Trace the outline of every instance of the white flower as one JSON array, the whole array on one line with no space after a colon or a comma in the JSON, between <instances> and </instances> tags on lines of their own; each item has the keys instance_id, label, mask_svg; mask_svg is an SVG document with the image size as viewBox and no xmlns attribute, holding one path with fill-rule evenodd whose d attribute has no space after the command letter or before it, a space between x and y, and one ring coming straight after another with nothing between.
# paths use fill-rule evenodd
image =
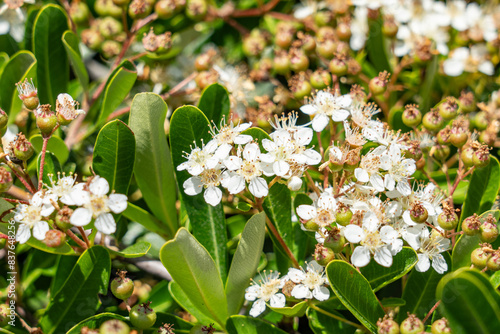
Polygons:
<instances>
[{"instance_id":1,"label":"white flower","mask_svg":"<svg viewBox=\"0 0 500 334\"><path fill-rule=\"evenodd\" d=\"M100 233L109 234L116 232L116 224L113 216L110 212L118 214L124 211L127 206L127 195L111 193L108 197L109 187L107 180L99 176L95 176L88 186L88 191L84 189L78 190L71 195L76 198L80 198L76 201L83 203L83 207L77 208L73 213L70 219L70 223L75 226L85 226L89 224L95 218L95 226Z\"/></svg>"},{"instance_id":2,"label":"white flower","mask_svg":"<svg viewBox=\"0 0 500 334\"><path fill-rule=\"evenodd\" d=\"M76 109L78 106L78 102L73 99L69 94L63 93L58 95L56 102L56 109L58 116L64 120L62 121L69 122L74 119L81 114L85 114L85 111L82 109Z\"/></svg>"},{"instance_id":3,"label":"white flower","mask_svg":"<svg viewBox=\"0 0 500 334\"><path fill-rule=\"evenodd\" d=\"M192 176L183 183L183 187L186 194L190 196L194 196L201 193L205 187L204 197L205 201L210 205L215 206L219 204L222 198L222 191L218 187L221 183L226 189L229 185L224 182L230 180L225 178L226 174L222 174L222 170L220 168L204 169L202 173L196 176Z\"/></svg>"},{"instance_id":4,"label":"white flower","mask_svg":"<svg viewBox=\"0 0 500 334\"><path fill-rule=\"evenodd\" d=\"M71 175L67 176L58 173L57 177L57 181L53 180L54 175L50 174L48 176L52 185L47 185L48 189L48 194L52 194L56 195L59 200L64 204L69 205L81 205L84 203L78 203L74 200L78 200L78 196L73 197L72 195L75 190L82 190L84 185L85 184L80 184L75 188L75 184L76 176Z\"/></svg>"},{"instance_id":5,"label":"white flower","mask_svg":"<svg viewBox=\"0 0 500 334\"><path fill-rule=\"evenodd\" d=\"M350 114L350 107L352 103L352 97L348 94L340 96L336 93L335 95L326 91L319 91L316 96L311 102L310 104L304 105L299 109L304 113L314 117L312 121L312 128L317 132L321 131L329 124L330 118L335 122L340 122L346 120Z\"/></svg>"},{"instance_id":6,"label":"white flower","mask_svg":"<svg viewBox=\"0 0 500 334\"><path fill-rule=\"evenodd\" d=\"M251 316L256 317L266 310L266 302L269 302L270 306L274 308L281 308L285 306L286 302L286 298L283 293L278 292L282 289L286 281L279 279L279 273L271 271L268 275L263 277L258 284L254 284L246 289L245 299L249 301L254 301L251 309L249 313Z\"/></svg>"},{"instance_id":7,"label":"white flower","mask_svg":"<svg viewBox=\"0 0 500 334\"><path fill-rule=\"evenodd\" d=\"M223 185L228 189L231 194L237 194L245 189L245 184L248 183L248 187L250 191L255 197L260 198L268 195L268 185L265 179L261 177L263 173L259 159L260 151L259 146L254 143L248 143L243 150L243 159L239 156L231 156L223 162L230 172L225 172L230 179Z\"/></svg>"},{"instance_id":8,"label":"white flower","mask_svg":"<svg viewBox=\"0 0 500 334\"><path fill-rule=\"evenodd\" d=\"M384 178L384 185L390 192L396 188L403 196L409 196L411 193L411 188L408 183L409 178L416 170L416 165L414 159L402 159L401 152L399 148L394 145L391 145L385 155L381 157L380 167L388 172Z\"/></svg>"},{"instance_id":9,"label":"white flower","mask_svg":"<svg viewBox=\"0 0 500 334\"><path fill-rule=\"evenodd\" d=\"M47 222L41 219L52 214L55 209L51 203L51 201L57 201L57 196L54 195L44 194L40 191L35 193L30 200L28 205L22 204L18 205L14 218L15 221L20 223L16 235L16 240L21 244L25 244L31 236L31 229L33 229L33 236L39 240L44 240L46 234L49 230L49 226Z\"/></svg>"},{"instance_id":10,"label":"white flower","mask_svg":"<svg viewBox=\"0 0 500 334\"><path fill-rule=\"evenodd\" d=\"M459 76L465 71L471 73L478 71L488 75L494 75L494 66L488 58L489 56L488 51L485 45L474 45L469 48L465 47L461 47L454 50L449 58L444 61L443 65L443 69L446 75L451 76Z\"/></svg>"},{"instance_id":11,"label":"white flower","mask_svg":"<svg viewBox=\"0 0 500 334\"><path fill-rule=\"evenodd\" d=\"M363 48L365 44L368 34L369 29L367 17L369 11L364 7L357 7L354 9L354 13L350 28L351 28L351 32L350 45L353 50L357 51Z\"/></svg>"},{"instance_id":12,"label":"white flower","mask_svg":"<svg viewBox=\"0 0 500 334\"><path fill-rule=\"evenodd\" d=\"M408 233L407 240L411 247L417 251L418 255L418 262L415 267L418 272L426 272L430 267L432 261L432 266L437 273L442 274L447 271L448 267L446 261L441 253L450 249L451 243L449 239L443 237L438 231L434 230L430 234L428 228L424 226L415 226L407 229Z\"/></svg>"},{"instance_id":13,"label":"white flower","mask_svg":"<svg viewBox=\"0 0 500 334\"><path fill-rule=\"evenodd\" d=\"M214 156L214 152L217 150L218 146L216 141L210 141L207 145L203 145L201 149L197 147L192 149L191 153L186 156L187 160L176 167L178 171L187 170L190 174L194 176L198 175L202 173L204 169L212 169L216 167L219 162L218 158Z\"/></svg>"},{"instance_id":14,"label":"white flower","mask_svg":"<svg viewBox=\"0 0 500 334\"><path fill-rule=\"evenodd\" d=\"M364 183L368 183L379 192L384 191L384 181L380 173L381 159L381 153L384 149L381 147L377 147L376 149L368 153L361 158L360 162L359 167L355 169L354 174L358 181Z\"/></svg>"},{"instance_id":15,"label":"white flower","mask_svg":"<svg viewBox=\"0 0 500 334\"><path fill-rule=\"evenodd\" d=\"M290 163L292 159L293 153L295 150L295 146L290 135L287 131L280 131L274 135L274 140L263 139L262 144L268 153L262 154L259 156L261 161L270 165L272 169L272 172L278 176L285 176L290 169ZM269 177L271 174L271 168L266 171L266 172Z\"/></svg>"},{"instance_id":16,"label":"white flower","mask_svg":"<svg viewBox=\"0 0 500 334\"><path fill-rule=\"evenodd\" d=\"M376 262L385 267L390 267L393 261L392 256L401 250L402 246L402 241L398 239L399 235L392 227L387 225L383 226L379 229L380 222L376 214L370 210L364 213L362 227L352 224L346 226L344 230L344 236L349 242L361 244L354 250L351 259L352 264L357 267L365 267L370 261L372 253Z\"/></svg>"},{"instance_id":17,"label":"white flower","mask_svg":"<svg viewBox=\"0 0 500 334\"><path fill-rule=\"evenodd\" d=\"M35 4L35 0L4 0L4 4L0 7L0 15L2 15L7 9L14 10L17 14L20 20L24 20L24 14L21 8L25 3L31 4Z\"/></svg>"},{"instance_id":18,"label":"white flower","mask_svg":"<svg viewBox=\"0 0 500 334\"><path fill-rule=\"evenodd\" d=\"M221 129L214 128L211 132L213 137L213 141L217 142L217 148L214 154L221 161L228 157L230 152L233 147L233 144L242 145L249 143L253 138L249 135L242 135L241 132L251 127L252 123L245 123L234 126L233 121L228 125L221 125ZM211 142L206 146L210 146Z\"/></svg>"},{"instance_id":19,"label":"white flower","mask_svg":"<svg viewBox=\"0 0 500 334\"><path fill-rule=\"evenodd\" d=\"M331 225L335 220L335 212L338 206L335 199L330 192L323 192L317 200L311 205L299 205L297 208L297 215L302 219L306 221L313 221L321 227L325 227Z\"/></svg>"},{"instance_id":20,"label":"white flower","mask_svg":"<svg viewBox=\"0 0 500 334\"><path fill-rule=\"evenodd\" d=\"M289 269L287 276L291 281L297 284L292 290L291 295L298 299L310 299L314 298L320 301L327 300L330 296L330 290L324 285L328 285L329 283L325 275L324 268L315 261L307 262L307 272L302 268L298 269L294 268Z\"/></svg>"}]
</instances>

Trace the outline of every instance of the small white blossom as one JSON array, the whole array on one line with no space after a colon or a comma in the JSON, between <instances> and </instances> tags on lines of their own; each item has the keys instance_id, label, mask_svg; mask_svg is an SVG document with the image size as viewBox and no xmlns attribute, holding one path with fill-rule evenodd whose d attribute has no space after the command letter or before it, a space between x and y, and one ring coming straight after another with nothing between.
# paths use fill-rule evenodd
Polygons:
<instances>
[{"instance_id":1,"label":"small white blossom","mask_svg":"<svg viewBox=\"0 0 500 334\"><path fill-rule=\"evenodd\" d=\"M350 114L350 108L353 100L349 94L342 95L340 96L337 92L335 95L327 91L319 91L313 100L308 104L302 106L300 110L306 114L314 117L312 121L312 128L317 132L321 131L329 124L330 118L335 122L340 122L346 120Z\"/></svg>"},{"instance_id":2,"label":"small white blossom","mask_svg":"<svg viewBox=\"0 0 500 334\"><path fill-rule=\"evenodd\" d=\"M249 143L252 139L251 135L245 135L241 134L241 132L251 127L252 123L245 123L234 126L233 121L228 125L221 125L220 129L215 128L211 131L213 137L212 141L217 142L217 148L214 154L221 161L227 158L234 144L239 145L243 145ZM210 143L206 146L210 146L211 142Z\"/></svg>"},{"instance_id":3,"label":"small white blossom","mask_svg":"<svg viewBox=\"0 0 500 334\"><path fill-rule=\"evenodd\" d=\"M297 208L297 214L302 220L309 221L313 221L321 227L325 227L330 225L335 222L335 212L338 206L335 199L332 195L331 192L325 191L320 196L312 205L299 205Z\"/></svg>"},{"instance_id":4,"label":"small white blossom","mask_svg":"<svg viewBox=\"0 0 500 334\"><path fill-rule=\"evenodd\" d=\"M285 306L286 302L286 298L284 294L278 291L285 285L285 280L279 279L279 273L271 271L267 276L264 270L264 277L259 282L252 285L246 289L245 298L246 300L254 302L249 313L251 316L256 317L265 311L267 302L269 302L270 306L274 308L281 308Z\"/></svg>"},{"instance_id":5,"label":"small white blossom","mask_svg":"<svg viewBox=\"0 0 500 334\"><path fill-rule=\"evenodd\" d=\"M426 272L430 267L432 261L432 266L437 273L442 274L448 270L448 266L442 254L441 253L450 249L451 243L449 239L442 236L438 231L434 230L430 234L428 228L424 226L415 226L407 229L408 233L407 240L411 247L417 251L418 258L418 262L415 267L418 272Z\"/></svg>"},{"instance_id":6,"label":"small white blossom","mask_svg":"<svg viewBox=\"0 0 500 334\"><path fill-rule=\"evenodd\" d=\"M324 268L315 261L307 262L307 270L292 268L289 269L287 276L291 281L297 284L292 290L291 295L298 299L310 299L314 298L320 301L327 300L330 296L330 291L325 285L329 284L325 274Z\"/></svg>"},{"instance_id":7,"label":"small white blossom","mask_svg":"<svg viewBox=\"0 0 500 334\"><path fill-rule=\"evenodd\" d=\"M194 176L198 175L202 173L204 169L211 169L216 167L219 163L219 159L214 156L215 151L217 150L218 146L216 141L210 141L207 145L203 145L201 149L196 147L186 156L187 160L176 167L178 171L187 170L190 174Z\"/></svg>"},{"instance_id":8,"label":"small white blossom","mask_svg":"<svg viewBox=\"0 0 500 334\"><path fill-rule=\"evenodd\" d=\"M207 203L213 206L218 205L222 199L222 191L218 186L222 184L226 189L229 186L226 182L230 180L224 177L225 175L220 168L214 168L210 169L204 169L199 175L193 176L188 179L183 183L183 187L186 194L190 196L194 196L201 193L204 188L204 198Z\"/></svg>"},{"instance_id":9,"label":"small white blossom","mask_svg":"<svg viewBox=\"0 0 500 334\"><path fill-rule=\"evenodd\" d=\"M20 223L16 235L16 239L21 245L28 241L31 236L31 231L33 228L33 236L39 240L44 240L46 234L49 230L49 225L42 217L47 217L52 214L55 209L52 204L52 201L57 201L57 196L43 193L41 190L33 195L28 204L19 204L16 211L14 218L15 221Z\"/></svg>"}]
</instances>

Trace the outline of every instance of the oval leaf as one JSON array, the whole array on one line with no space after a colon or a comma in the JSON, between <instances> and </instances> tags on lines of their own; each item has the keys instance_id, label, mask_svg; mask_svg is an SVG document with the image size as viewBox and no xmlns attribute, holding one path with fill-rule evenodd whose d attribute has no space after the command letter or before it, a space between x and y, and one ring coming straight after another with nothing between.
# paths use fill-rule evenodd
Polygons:
<instances>
[{"instance_id":1,"label":"oval leaf","mask_svg":"<svg viewBox=\"0 0 500 334\"><path fill-rule=\"evenodd\" d=\"M213 318L204 314L197 308L196 308L189 298L179 285L174 281L170 281L168 288L170 293L174 299L176 303L186 310L196 318L199 323L207 324L215 322Z\"/></svg>"},{"instance_id":2,"label":"oval leaf","mask_svg":"<svg viewBox=\"0 0 500 334\"><path fill-rule=\"evenodd\" d=\"M64 33L62 37L62 41L71 65L76 76L82 87L84 91L88 91L89 77L83 61L81 55L79 48L79 41L77 35L69 30Z\"/></svg>"},{"instance_id":3,"label":"oval leaf","mask_svg":"<svg viewBox=\"0 0 500 334\"><path fill-rule=\"evenodd\" d=\"M355 327L351 326L344 322L334 318L312 308L308 308L306 314L309 321L309 326L314 333L315 334L327 334L331 333L346 334L351 334L357 331ZM341 314L333 310L329 310L325 313L331 314L339 318L344 318Z\"/></svg>"},{"instance_id":4,"label":"oval leaf","mask_svg":"<svg viewBox=\"0 0 500 334\"><path fill-rule=\"evenodd\" d=\"M151 247L151 243L144 241L140 241L122 250L118 251L116 251L109 249L108 250L111 254L126 258L137 258L146 255Z\"/></svg>"},{"instance_id":5,"label":"oval leaf","mask_svg":"<svg viewBox=\"0 0 500 334\"><path fill-rule=\"evenodd\" d=\"M282 314L288 317L302 317L305 313L308 307L308 303L307 301L303 301L296 304L292 307L275 308L271 307L270 307L273 311L277 313Z\"/></svg>"},{"instance_id":6,"label":"oval leaf","mask_svg":"<svg viewBox=\"0 0 500 334\"><path fill-rule=\"evenodd\" d=\"M69 156L69 151L66 145L63 140L59 137L52 135L47 144L47 150L53 153L57 158L61 164L64 164L67 160ZM32 144L34 148L36 153L40 153L42 151L43 143L43 139L40 133L32 136L29 140Z\"/></svg>"},{"instance_id":7,"label":"oval leaf","mask_svg":"<svg viewBox=\"0 0 500 334\"><path fill-rule=\"evenodd\" d=\"M263 333L270 334L283 334L287 333L280 329L269 323L259 319L251 317L238 315L234 315L229 318L227 322L227 330L229 334L259 334Z\"/></svg>"},{"instance_id":8,"label":"oval leaf","mask_svg":"<svg viewBox=\"0 0 500 334\"><path fill-rule=\"evenodd\" d=\"M106 321L115 319L120 320L126 323L131 326L130 322L123 316L113 313L103 313L93 316L82 321L70 329L66 334L80 334L83 327L87 327L90 329L97 329Z\"/></svg>"},{"instance_id":9,"label":"oval leaf","mask_svg":"<svg viewBox=\"0 0 500 334\"><path fill-rule=\"evenodd\" d=\"M45 158L43 173L43 183L48 185L52 184L51 180L57 179L57 173L61 171L61 166L58 159L52 152L46 151ZM42 154L41 152L37 159L37 171L39 178L40 176L41 162ZM51 174L56 177L49 177L48 174Z\"/></svg>"},{"instance_id":10,"label":"oval leaf","mask_svg":"<svg viewBox=\"0 0 500 334\"><path fill-rule=\"evenodd\" d=\"M165 227L164 223L157 218L152 215L147 211L142 208L135 205L131 203L128 203L126 210L122 212L122 215L130 220L138 223L142 225L147 229L158 234L165 239L169 239L172 237L165 233Z\"/></svg>"},{"instance_id":11,"label":"oval leaf","mask_svg":"<svg viewBox=\"0 0 500 334\"><path fill-rule=\"evenodd\" d=\"M332 289L339 299L352 314L366 327L373 332L377 332L377 322L379 318L383 318L385 314L378 301L369 283L352 265L340 260L334 260L327 265L326 269L328 278Z\"/></svg>"},{"instance_id":12,"label":"oval leaf","mask_svg":"<svg viewBox=\"0 0 500 334\"><path fill-rule=\"evenodd\" d=\"M229 118L230 104L229 95L226 88L216 82L204 89L198 103L198 108L204 113L207 118L217 126L218 126L224 118L227 122Z\"/></svg>"},{"instance_id":13,"label":"oval leaf","mask_svg":"<svg viewBox=\"0 0 500 334\"><path fill-rule=\"evenodd\" d=\"M177 233L174 239L166 243L162 248L160 252L160 260L171 275L173 279L181 288L195 307L207 316L215 320L219 325L223 326L227 317L227 302L221 277L214 261L206 250L185 228L181 228Z\"/></svg>"},{"instance_id":14,"label":"oval leaf","mask_svg":"<svg viewBox=\"0 0 500 334\"><path fill-rule=\"evenodd\" d=\"M95 173L106 179L110 185L110 189L114 190L118 193L123 194L127 194L134 166L135 154L135 147L136 143L134 135L130 128L120 120L115 120L106 124L100 131L97 137L94 148L92 165Z\"/></svg>"}]
</instances>

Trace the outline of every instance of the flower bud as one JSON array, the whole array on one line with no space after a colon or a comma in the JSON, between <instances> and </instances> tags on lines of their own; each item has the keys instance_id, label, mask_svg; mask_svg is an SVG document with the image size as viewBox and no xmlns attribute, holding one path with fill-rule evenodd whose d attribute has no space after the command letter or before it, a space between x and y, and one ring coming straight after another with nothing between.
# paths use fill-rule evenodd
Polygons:
<instances>
[{"instance_id":1,"label":"flower bud","mask_svg":"<svg viewBox=\"0 0 500 334\"><path fill-rule=\"evenodd\" d=\"M116 319L111 319L113 320L108 320L102 323L100 327L99 328L99 333L110 334L128 334L130 333L130 329L128 325L124 322L120 320Z\"/></svg>"},{"instance_id":2,"label":"flower bud","mask_svg":"<svg viewBox=\"0 0 500 334\"><path fill-rule=\"evenodd\" d=\"M16 84L19 94L19 98L22 100L25 107L30 110L33 110L37 108L39 104L39 99L37 94L37 90L33 83L33 81L31 78L31 84L26 78L24 82L20 82Z\"/></svg>"},{"instance_id":3,"label":"flower bud","mask_svg":"<svg viewBox=\"0 0 500 334\"><path fill-rule=\"evenodd\" d=\"M377 323L377 328L378 326L377 334L399 334L400 332L399 326L397 322L396 322L391 318L387 316L385 316L383 320L381 318Z\"/></svg>"},{"instance_id":4,"label":"flower bud","mask_svg":"<svg viewBox=\"0 0 500 334\"><path fill-rule=\"evenodd\" d=\"M58 228L64 231L65 231L73 226L70 222L70 219L73 213L72 209L66 206L65 206L60 210L58 211L55 218L55 222Z\"/></svg>"},{"instance_id":5,"label":"flower bud","mask_svg":"<svg viewBox=\"0 0 500 334\"><path fill-rule=\"evenodd\" d=\"M54 129L57 124L57 119L56 114L49 108L52 107L48 104L39 106L35 112L36 116L36 123L43 137L50 136Z\"/></svg>"},{"instance_id":6,"label":"flower bud","mask_svg":"<svg viewBox=\"0 0 500 334\"><path fill-rule=\"evenodd\" d=\"M11 187L13 183L13 179L11 174L5 167L1 166L0 167L0 193L2 192L6 192Z\"/></svg>"},{"instance_id":7,"label":"flower bud","mask_svg":"<svg viewBox=\"0 0 500 334\"><path fill-rule=\"evenodd\" d=\"M391 74L386 71L382 71L384 72L380 72L378 76L370 80L369 85L370 92L375 96L383 94L386 91L387 87L388 80L390 75Z\"/></svg>"},{"instance_id":8,"label":"flower bud","mask_svg":"<svg viewBox=\"0 0 500 334\"><path fill-rule=\"evenodd\" d=\"M299 191L302 186L303 182L301 178L297 176L292 176L289 180L288 178L287 184L288 188L292 191Z\"/></svg>"},{"instance_id":9,"label":"flower bud","mask_svg":"<svg viewBox=\"0 0 500 334\"><path fill-rule=\"evenodd\" d=\"M439 113L443 119L448 120L455 118L458 114L458 105L457 100L453 97L447 97L444 102L441 103L437 106Z\"/></svg>"},{"instance_id":10,"label":"flower bud","mask_svg":"<svg viewBox=\"0 0 500 334\"><path fill-rule=\"evenodd\" d=\"M431 327L431 330L432 334L444 334L448 333L451 334L452 332L447 319L446 318L442 318L435 321L434 322Z\"/></svg>"},{"instance_id":11,"label":"flower bud","mask_svg":"<svg viewBox=\"0 0 500 334\"><path fill-rule=\"evenodd\" d=\"M116 298L123 300L127 300L132 294L134 290L134 284L132 280L126 276L127 271L118 271L118 277L114 278L111 283L110 286L111 291Z\"/></svg>"},{"instance_id":12,"label":"flower bud","mask_svg":"<svg viewBox=\"0 0 500 334\"><path fill-rule=\"evenodd\" d=\"M413 105L409 105L405 106L405 110L403 111L402 118L403 123L407 126L413 128L417 126L421 123L422 119L422 114L419 109L417 105L411 104Z\"/></svg>"},{"instance_id":13,"label":"flower bud","mask_svg":"<svg viewBox=\"0 0 500 334\"><path fill-rule=\"evenodd\" d=\"M2 130L7 126L8 122L8 116L3 109L0 108L0 131Z\"/></svg>"},{"instance_id":14,"label":"flower bud","mask_svg":"<svg viewBox=\"0 0 500 334\"><path fill-rule=\"evenodd\" d=\"M492 254L488 259L486 263L486 267L487 266L489 270L496 271L500 270L500 250L497 250L492 253Z\"/></svg>"},{"instance_id":15,"label":"flower bud","mask_svg":"<svg viewBox=\"0 0 500 334\"><path fill-rule=\"evenodd\" d=\"M186 7L185 12L186 10L186 16L195 21L202 21L205 17L207 14L208 10L208 6L206 1L204 0L187 0Z\"/></svg>"},{"instance_id":16,"label":"flower bud","mask_svg":"<svg viewBox=\"0 0 500 334\"><path fill-rule=\"evenodd\" d=\"M335 252L341 252L344 247L346 243L346 241L345 237L341 234L340 229L339 229L335 227L331 230L327 231L323 245L328 248L332 249Z\"/></svg>"},{"instance_id":17,"label":"flower bud","mask_svg":"<svg viewBox=\"0 0 500 334\"><path fill-rule=\"evenodd\" d=\"M30 159L34 152L34 149L32 145L26 138L22 133L18 133L16 140L13 143L13 152L16 158L23 161L28 161L26 160Z\"/></svg>"},{"instance_id":18,"label":"flower bud","mask_svg":"<svg viewBox=\"0 0 500 334\"><path fill-rule=\"evenodd\" d=\"M465 234L471 236L479 234L480 230L481 222L478 216L474 213L473 215L463 220L462 225L462 229Z\"/></svg>"},{"instance_id":19,"label":"flower bud","mask_svg":"<svg viewBox=\"0 0 500 334\"><path fill-rule=\"evenodd\" d=\"M168 19L172 17L175 13L177 9L176 4L174 0L159 0L155 5L155 11L160 19Z\"/></svg>"},{"instance_id":20,"label":"flower bud","mask_svg":"<svg viewBox=\"0 0 500 334\"><path fill-rule=\"evenodd\" d=\"M409 314L408 318L407 318L402 322L400 326L400 330L401 334L419 334L424 331L425 328L423 322L413 314Z\"/></svg>"},{"instance_id":21,"label":"flower bud","mask_svg":"<svg viewBox=\"0 0 500 334\"><path fill-rule=\"evenodd\" d=\"M335 220L336 218L336 223L343 226L347 226L350 222L353 215L353 212L346 206L342 205L341 204L337 210Z\"/></svg>"},{"instance_id":22,"label":"flower bud","mask_svg":"<svg viewBox=\"0 0 500 334\"><path fill-rule=\"evenodd\" d=\"M317 244L315 250L314 254L314 258L319 265L325 266L336 258L333 250L320 244Z\"/></svg>"},{"instance_id":23,"label":"flower bud","mask_svg":"<svg viewBox=\"0 0 500 334\"><path fill-rule=\"evenodd\" d=\"M476 267L479 269L486 267L487 261L491 255L491 253L487 251L488 250L483 247L480 248L477 248L472 251L471 256L471 263Z\"/></svg>"},{"instance_id":24,"label":"flower bud","mask_svg":"<svg viewBox=\"0 0 500 334\"><path fill-rule=\"evenodd\" d=\"M135 305L130 311L129 315L130 321L135 328L141 329L145 329L149 328L155 324L156 320L156 314L154 310L149 306L151 302L140 304Z\"/></svg>"},{"instance_id":25,"label":"flower bud","mask_svg":"<svg viewBox=\"0 0 500 334\"><path fill-rule=\"evenodd\" d=\"M434 133L440 130L444 124L444 120L436 109L431 109L431 111L425 114L422 121L424 127L428 130Z\"/></svg>"},{"instance_id":26,"label":"flower bud","mask_svg":"<svg viewBox=\"0 0 500 334\"><path fill-rule=\"evenodd\" d=\"M480 226L479 230L480 232L479 237L482 242L492 243L498 238L499 232L496 221L493 217L488 217L484 223Z\"/></svg>"},{"instance_id":27,"label":"flower bud","mask_svg":"<svg viewBox=\"0 0 500 334\"><path fill-rule=\"evenodd\" d=\"M52 248L56 248L62 245L65 241L66 237L65 233L59 230L52 229L46 232L45 238L43 241L45 245Z\"/></svg>"}]
</instances>

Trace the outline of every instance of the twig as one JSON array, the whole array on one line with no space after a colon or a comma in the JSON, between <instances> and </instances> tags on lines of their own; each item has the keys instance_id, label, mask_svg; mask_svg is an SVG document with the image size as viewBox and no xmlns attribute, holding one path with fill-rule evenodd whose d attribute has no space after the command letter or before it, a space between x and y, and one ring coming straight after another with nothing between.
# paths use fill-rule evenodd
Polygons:
<instances>
[{"instance_id":1,"label":"twig","mask_svg":"<svg viewBox=\"0 0 500 334\"><path fill-rule=\"evenodd\" d=\"M423 321L424 325L425 323L431 315L436 309L440 304L441 302L441 300L437 301L436 303L427 314L424 318Z\"/></svg>"},{"instance_id":2,"label":"twig","mask_svg":"<svg viewBox=\"0 0 500 334\"><path fill-rule=\"evenodd\" d=\"M38 190L39 192L42 188L43 184L43 176L45 160L46 153L47 147L48 142L50 138L50 136L46 136L48 137L43 137L43 143L41 155L40 169L39 176L38 186Z\"/></svg>"},{"instance_id":3,"label":"twig","mask_svg":"<svg viewBox=\"0 0 500 334\"><path fill-rule=\"evenodd\" d=\"M67 229L66 232L66 234L82 248L84 249L88 249L87 244L84 242L79 238L69 229Z\"/></svg>"},{"instance_id":4,"label":"twig","mask_svg":"<svg viewBox=\"0 0 500 334\"><path fill-rule=\"evenodd\" d=\"M29 193L18 187L13 185L5 192L8 194L12 196L25 201L29 201L30 197Z\"/></svg>"},{"instance_id":5,"label":"twig","mask_svg":"<svg viewBox=\"0 0 500 334\"><path fill-rule=\"evenodd\" d=\"M82 227L78 227L78 229L83 238L83 239L89 249L90 246L90 243L84 230Z\"/></svg>"}]
</instances>

